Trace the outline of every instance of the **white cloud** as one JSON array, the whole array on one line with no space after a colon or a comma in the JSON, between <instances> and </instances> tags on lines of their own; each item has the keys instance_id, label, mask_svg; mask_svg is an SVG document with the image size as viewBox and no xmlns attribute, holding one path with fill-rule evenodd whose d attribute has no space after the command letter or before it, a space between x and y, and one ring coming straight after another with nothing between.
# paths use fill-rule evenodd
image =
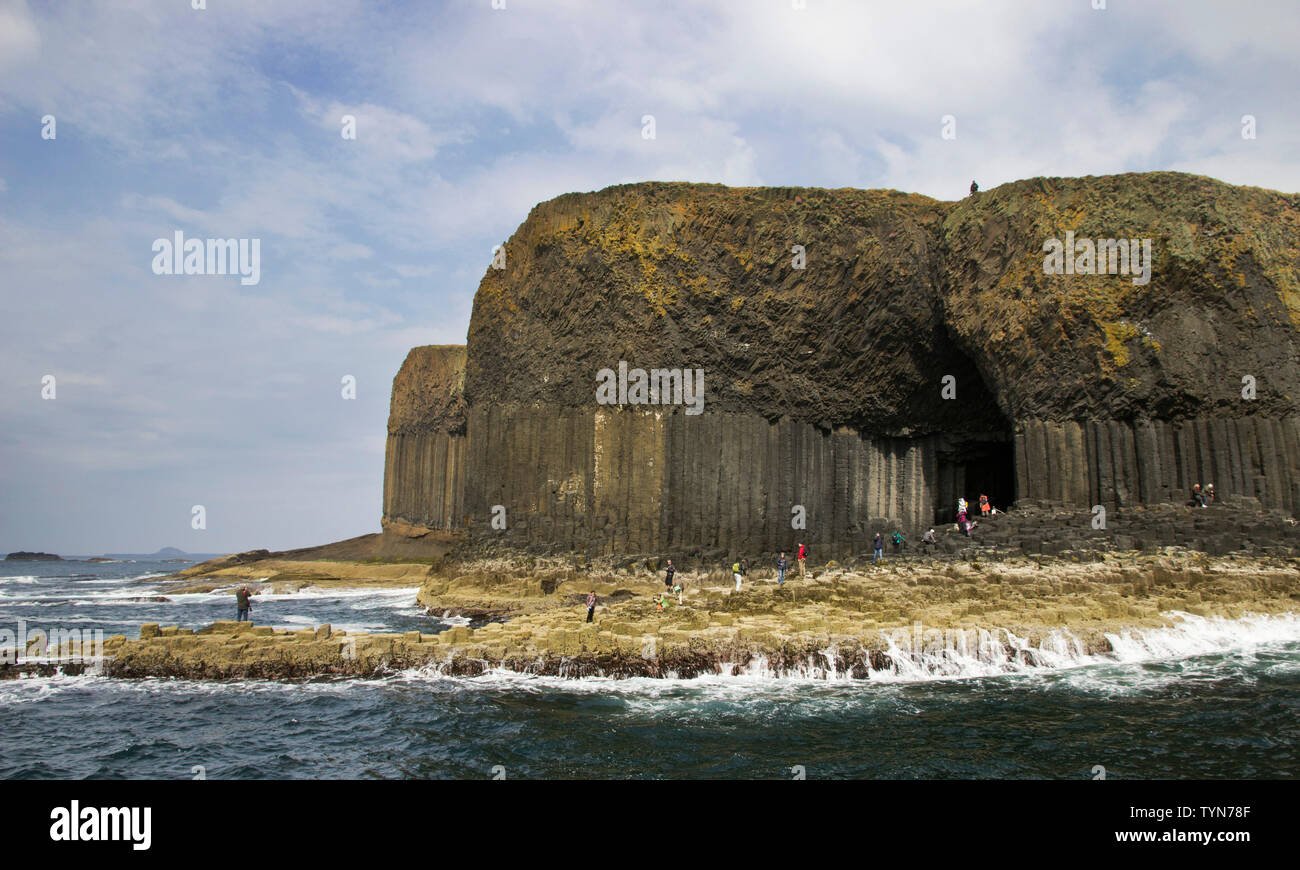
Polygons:
<instances>
[{"instance_id":1,"label":"white cloud","mask_svg":"<svg viewBox=\"0 0 1300 870\"><path fill-rule=\"evenodd\" d=\"M25 0L7 0L0 4L0 74L11 68L21 67L34 61L40 55L41 39L37 25Z\"/></svg>"}]
</instances>

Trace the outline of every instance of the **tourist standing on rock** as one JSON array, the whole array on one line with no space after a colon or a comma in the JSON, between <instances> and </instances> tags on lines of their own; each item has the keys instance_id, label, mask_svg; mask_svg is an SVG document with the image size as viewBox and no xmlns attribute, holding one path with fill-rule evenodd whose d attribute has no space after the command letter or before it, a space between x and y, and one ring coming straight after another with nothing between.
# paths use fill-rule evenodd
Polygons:
<instances>
[{"instance_id":1,"label":"tourist standing on rock","mask_svg":"<svg viewBox=\"0 0 1300 870\"><path fill-rule=\"evenodd\" d=\"M735 582L736 591L740 591L743 577L748 573L748 564L746 558L742 558L733 564L733 578Z\"/></svg>"},{"instance_id":2,"label":"tourist standing on rock","mask_svg":"<svg viewBox=\"0 0 1300 870\"><path fill-rule=\"evenodd\" d=\"M979 498L979 503L982 516L987 516L992 509L992 507L987 495L981 494Z\"/></svg>"},{"instance_id":3,"label":"tourist standing on rock","mask_svg":"<svg viewBox=\"0 0 1300 870\"><path fill-rule=\"evenodd\" d=\"M1207 506L1216 502L1216 496L1213 483L1207 485L1205 493L1205 501Z\"/></svg>"},{"instance_id":4,"label":"tourist standing on rock","mask_svg":"<svg viewBox=\"0 0 1300 870\"><path fill-rule=\"evenodd\" d=\"M807 554L807 550L804 544L802 542L798 544L797 559L799 566L801 578L805 578L805 562Z\"/></svg>"},{"instance_id":5,"label":"tourist standing on rock","mask_svg":"<svg viewBox=\"0 0 1300 870\"><path fill-rule=\"evenodd\" d=\"M973 179L970 186L970 195L973 196L978 192L979 188L977 182Z\"/></svg>"},{"instance_id":6,"label":"tourist standing on rock","mask_svg":"<svg viewBox=\"0 0 1300 870\"><path fill-rule=\"evenodd\" d=\"M594 611L597 601L597 599L593 589L587 597L586 601L587 607L587 614L586 623L593 623Z\"/></svg>"},{"instance_id":7,"label":"tourist standing on rock","mask_svg":"<svg viewBox=\"0 0 1300 870\"><path fill-rule=\"evenodd\" d=\"M237 621L248 621L251 607L250 594L249 590L247 586L242 586L236 592L237 614Z\"/></svg>"},{"instance_id":8,"label":"tourist standing on rock","mask_svg":"<svg viewBox=\"0 0 1300 870\"><path fill-rule=\"evenodd\" d=\"M665 586L670 589L673 587L673 581L676 570L671 559L670 558L667 562L665 581Z\"/></svg>"},{"instance_id":9,"label":"tourist standing on rock","mask_svg":"<svg viewBox=\"0 0 1300 870\"><path fill-rule=\"evenodd\" d=\"M778 575L778 584L779 586L783 585L785 574L787 567L787 561L785 553L781 552L776 564Z\"/></svg>"},{"instance_id":10,"label":"tourist standing on rock","mask_svg":"<svg viewBox=\"0 0 1300 870\"><path fill-rule=\"evenodd\" d=\"M883 559L883 537L879 531L874 535L873 546L873 566Z\"/></svg>"}]
</instances>

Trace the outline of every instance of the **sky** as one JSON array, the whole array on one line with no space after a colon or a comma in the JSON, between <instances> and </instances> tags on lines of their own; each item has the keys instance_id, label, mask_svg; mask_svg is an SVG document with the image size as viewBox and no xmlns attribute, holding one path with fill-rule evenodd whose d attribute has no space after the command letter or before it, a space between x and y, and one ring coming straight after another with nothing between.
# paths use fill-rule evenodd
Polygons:
<instances>
[{"instance_id":1,"label":"sky","mask_svg":"<svg viewBox=\"0 0 1300 870\"><path fill-rule=\"evenodd\" d=\"M876 0L458 0L441 3L321 0L0 0L0 552L150 552L167 545L198 553L305 547L379 530L390 383L410 346L464 343L474 294L493 254L536 204L561 194L644 180L902 189L952 201L976 179L984 189L1022 178L1175 169L1288 192L1300 191L1300 3L1095 0L880 2ZM238 275L155 274L155 240L183 237L260 240L260 281L245 285ZM355 138L344 138L344 116L355 118ZM1244 115L1253 116L1254 138L1243 138ZM355 378L355 398L344 398L345 377Z\"/></svg>"}]
</instances>

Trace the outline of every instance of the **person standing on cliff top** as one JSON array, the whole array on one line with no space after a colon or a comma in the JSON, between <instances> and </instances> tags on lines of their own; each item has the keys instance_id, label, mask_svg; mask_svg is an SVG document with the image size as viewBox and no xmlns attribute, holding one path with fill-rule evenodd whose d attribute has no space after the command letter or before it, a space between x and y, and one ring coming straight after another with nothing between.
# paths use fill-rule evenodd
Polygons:
<instances>
[{"instance_id":1,"label":"person standing on cliff top","mask_svg":"<svg viewBox=\"0 0 1300 870\"><path fill-rule=\"evenodd\" d=\"M665 586L670 589L673 587L673 581L676 570L671 559L670 558L667 562L665 581Z\"/></svg>"},{"instance_id":2,"label":"person standing on cliff top","mask_svg":"<svg viewBox=\"0 0 1300 870\"><path fill-rule=\"evenodd\" d=\"M787 561L785 553L781 552L777 561L778 579L778 584L779 586L783 585L785 574L787 567Z\"/></svg>"},{"instance_id":3,"label":"person standing on cliff top","mask_svg":"<svg viewBox=\"0 0 1300 870\"><path fill-rule=\"evenodd\" d=\"M977 193L979 189L978 185L975 180L972 180L970 187L970 195L973 196Z\"/></svg>"},{"instance_id":4,"label":"person standing on cliff top","mask_svg":"<svg viewBox=\"0 0 1300 870\"><path fill-rule=\"evenodd\" d=\"M247 586L242 586L236 592L237 616L237 621L248 621L251 607L250 594Z\"/></svg>"},{"instance_id":5,"label":"person standing on cliff top","mask_svg":"<svg viewBox=\"0 0 1300 870\"><path fill-rule=\"evenodd\" d=\"M803 542L798 543L797 558L799 565L801 578L805 578L805 562L807 554L807 550Z\"/></svg>"},{"instance_id":6,"label":"person standing on cliff top","mask_svg":"<svg viewBox=\"0 0 1300 870\"><path fill-rule=\"evenodd\" d=\"M587 614L586 623L593 623L594 610L597 600L593 589L587 597L586 601L587 607Z\"/></svg>"}]
</instances>

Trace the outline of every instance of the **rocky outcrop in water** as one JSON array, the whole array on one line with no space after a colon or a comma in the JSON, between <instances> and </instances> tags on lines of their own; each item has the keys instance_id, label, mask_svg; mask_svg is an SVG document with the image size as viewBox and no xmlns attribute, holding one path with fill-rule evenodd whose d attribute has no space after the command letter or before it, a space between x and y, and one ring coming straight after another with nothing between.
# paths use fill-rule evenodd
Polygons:
<instances>
[{"instance_id":1,"label":"rocky outcrop in water","mask_svg":"<svg viewBox=\"0 0 1300 870\"><path fill-rule=\"evenodd\" d=\"M495 669L560 676L693 676L701 674L800 675L863 679L984 674L1082 663L1085 657L1108 653L1116 642L1138 651L1152 637L1148 655L1222 648L1226 634L1246 638L1265 621L1294 635L1295 557L1212 557L1184 551L1158 555L1127 553L1081 563L1025 557L945 563L890 558L884 566L820 564L805 578L792 577L779 587L770 568L758 566L738 592L726 572L707 565L685 571L683 594L666 596L659 574L612 556L577 568L571 558L513 557L462 561L432 573L419 601L436 613L469 612L466 602L496 603L497 614L473 607L486 621L451 627L429 620L429 632L377 633L335 630L330 626L287 630L224 620L198 629L145 623L137 640L118 635L103 639L103 650L36 634L19 663L0 655L0 679L60 669L71 674L87 666L116 677L180 677L196 679L303 679L334 676L376 676L416 667L437 674L480 674ZM585 591L598 595L594 622L586 622Z\"/></svg>"},{"instance_id":2,"label":"rocky outcrop in water","mask_svg":"<svg viewBox=\"0 0 1300 870\"><path fill-rule=\"evenodd\" d=\"M646 183L564 196L537 206L507 243L505 269L489 268L476 295L467 347L415 348L395 379L385 479L385 535L410 538L436 530L468 530L476 539L538 549L602 552L776 552L804 539L821 557L864 550L873 532L901 529L910 537L939 520L951 522L955 498L1077 509L1084 524L1090 508L1186 503L1193 483L1214 483L1220 500L1239 510L1300 511L1300 198L1171 172L1077 179L1031 179L950 204L894 191L734 188L711 185ZM626 369L703 371L703 403L601 404L597 394L601 369L616 371ZM1053 239L1078 242L1073 274L1044 274L1045 250ZM1113 239L1135 240L1128 264L1113 253L1117 274L1085 274Z\"/></svg>"}]
</instances>

